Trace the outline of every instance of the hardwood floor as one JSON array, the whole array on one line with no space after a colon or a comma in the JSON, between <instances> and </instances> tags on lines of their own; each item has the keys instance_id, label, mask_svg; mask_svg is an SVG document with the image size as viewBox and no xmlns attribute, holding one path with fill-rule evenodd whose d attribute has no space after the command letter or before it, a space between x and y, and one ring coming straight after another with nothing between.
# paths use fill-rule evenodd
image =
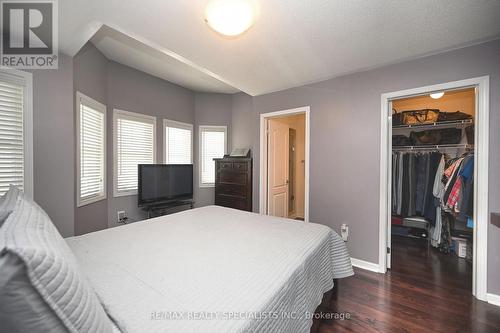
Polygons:
<instances>
[{"instance_id":1,"label":"hardwood floor","mask_svg":"<svg viewBox=\"0 0 500 333\"><path fill-rule=\"evenodd\" d=\"M324 313L340 312L350 315L350 319L340 320L326 319L316 320L313 326L315 331L324 333L331 332L500 332L500 308L475 299L471 293L472 278L471 274L472 270L471 264L452 255L443 255L433 248L428 251L424 241L397 237L393 243L393 269L387 274L379 274L355 268L355 276L338 281L338 291L333 293L329 300L327 296L318 310Z\"/></svg>"}]
</instances>

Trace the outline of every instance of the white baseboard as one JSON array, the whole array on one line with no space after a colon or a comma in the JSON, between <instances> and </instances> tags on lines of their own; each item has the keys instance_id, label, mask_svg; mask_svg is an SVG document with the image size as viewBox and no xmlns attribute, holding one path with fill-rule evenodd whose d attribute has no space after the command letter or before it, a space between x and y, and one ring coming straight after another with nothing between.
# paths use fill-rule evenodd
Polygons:
<instances>
[{"instance_id":1,"label":"white baseboard","mask_svg":"<svg viewBox=\"0 0 500 333\"><path fill-rule=\"evenodd\" d=\"M351 258L351 262L353 266L366 270L379 273L379 267L378 263L374 263L358 259L355 258Z\"/></svg>"},{"instance_id":2,"label":"white baseboard","mask_svg":"<svg viewBox=\"0 0 500 333\"><path fill-rule=\"evenodd\" d=\"M500 295L493 294L489 293L487 293L487 301L488 303L493 305L500 306Z\"/></svg>"}]
</instances>

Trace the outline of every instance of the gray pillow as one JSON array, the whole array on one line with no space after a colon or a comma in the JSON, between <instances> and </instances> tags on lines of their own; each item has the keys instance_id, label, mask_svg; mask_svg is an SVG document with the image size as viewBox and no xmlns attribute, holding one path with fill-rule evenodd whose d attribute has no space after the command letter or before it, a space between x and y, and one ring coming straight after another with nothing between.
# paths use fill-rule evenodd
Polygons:
<instances>
[{"instance_id":1,"label":"gray pillow","mask_svg":"<svg viewBox=\"0 0 500 333\"><path fill-rule=\"evenodd\" d=\"M14 210L8 217L0 230L0 245L4 265L15 265L6 270L18 277L20 273L13 257L17 257L25 267L23 280L29 281L31 288L18 291L23 294L32 294L32 289L37 291L46 306L28 311L41 311L40 318L57 317L68 332L112 332L111 323L91 286L80 271L75 258L71 251L45 212L35 203L21 194ZM26 319L22 314L12 313L11 321L22 321ZM17 283L21 286L28 286L18 278L14 280L8 280L6 284ZM56 320L52 318L47 324L57 327ZM29 302L23 304L22 309L30 308Z\"/></svg>"},{"instance_id":2,"label":"gray pillow","mask_svg":"<svg viewBox=\"0 0 500 333\"><path fill-rule=\"evenodd\" d=\"M68 331L60 320L47 305L37 291L32 285L28 277L25 265L16 255L6 252L0 259L0 324L1 322L0 332L20 333L29 332L42 332L67 333Z\"/></svg>"},{"instance_id":3,"label":"gray pillow","mask_svg":"<svg viewBox=\"0 0 500 333\"><path fill-rule=\"evenodd\" d=\"M10 214L14 209L20 192L18 187L13 185L10 185L9 190L0 199L0 228Z\"/></svg>"}]
</instances>

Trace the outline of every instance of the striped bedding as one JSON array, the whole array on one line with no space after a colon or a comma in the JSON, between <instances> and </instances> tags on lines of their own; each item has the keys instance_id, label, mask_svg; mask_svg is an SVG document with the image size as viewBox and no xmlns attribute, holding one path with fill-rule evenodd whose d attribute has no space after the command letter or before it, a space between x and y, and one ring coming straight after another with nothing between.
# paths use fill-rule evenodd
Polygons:
<instances>
[{"instance_id":1,"label":"striped bedding","mask_svg":"<svg viewBox=\"0 0 500 333\"><path fill-rule=\"evenodd\" d=\"M311 315L322 300L322 294L333 287L333 279L346 277L353 274L349 256L341 238L327 226L261 215L213 206L209 206L67 239L68 243L91 282L109 315L123 332L308 332L312 323Z\"/></svg>"}]
</instances>

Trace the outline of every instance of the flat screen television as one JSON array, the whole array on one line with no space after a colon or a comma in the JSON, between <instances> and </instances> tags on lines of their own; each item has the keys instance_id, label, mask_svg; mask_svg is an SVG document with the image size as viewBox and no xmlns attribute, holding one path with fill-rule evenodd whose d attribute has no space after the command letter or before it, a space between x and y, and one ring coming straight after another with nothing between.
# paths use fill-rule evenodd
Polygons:
<instances>
[{"instance_id":1,"label":"flat screen television","mask_svg":"<svg viewBox=\"0 0 500 333\"><path fill-rule=\"evenodd\" d=\"M138 206L153 205L176 201L193 199L193 165L169 164L170 165L160 164L140 164L138 167Z\"/></svg>"}]
</instances>

